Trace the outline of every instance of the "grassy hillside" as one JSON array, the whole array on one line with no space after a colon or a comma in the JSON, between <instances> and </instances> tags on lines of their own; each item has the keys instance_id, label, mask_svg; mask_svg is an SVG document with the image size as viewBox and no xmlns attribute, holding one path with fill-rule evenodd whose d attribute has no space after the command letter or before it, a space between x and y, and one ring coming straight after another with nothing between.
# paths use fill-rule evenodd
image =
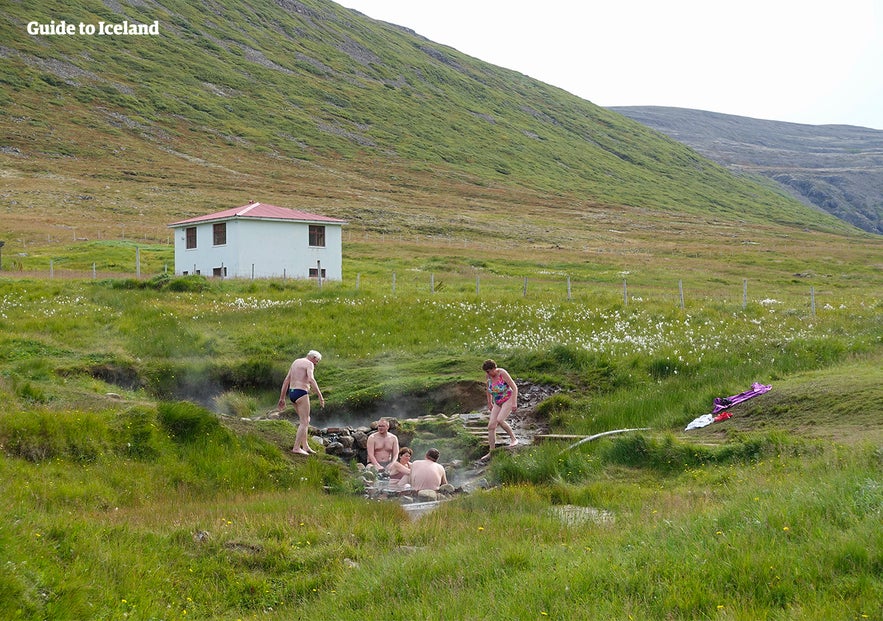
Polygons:
<instances>
[{"instance_id":1,"label":"grassy hillside","mask_svg":"<svg viewBox=\"0 0 883 621\"><path fill-rule=\"evenodd\" d=\"M503 212L519 223L517 236L532 235L535 226L561 233L577 228L604 233L591 219L598 208L620 210L631 220L662 211L690 221L780 223L848 233L849 228L774 191L739 179L663 135L560 90L466 56L397 27L373 21L330 2L204 2L107 3L77 0L73 2L11 3L0 14L3 65L0 69L4 224L24 243L124 236L165 240L165 223L253 199L345 217L358 229L415 235L455 234L472 238L500 235L492 224ZM159 23L159 36L30 36L26 24L53 20L97 25L100 21Z\"/></svg>"}]
</instances>

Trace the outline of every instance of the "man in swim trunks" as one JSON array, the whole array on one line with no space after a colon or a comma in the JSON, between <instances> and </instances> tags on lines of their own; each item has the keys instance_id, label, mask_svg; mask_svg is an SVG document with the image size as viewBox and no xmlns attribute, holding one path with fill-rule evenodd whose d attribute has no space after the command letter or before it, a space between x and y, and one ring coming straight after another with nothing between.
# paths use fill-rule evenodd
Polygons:
<instances>
[{"instance_id":1,"label":"man in swim trunks","mask_svg":"<svg viewBox=\"0 0 883 621\"><path fill-rule=\"evenodd\" d=\"M388 420L381 418L377 423L377 432L368 437L367 444L368 466L373 465L379 473L384 470L393 460L397 458L399 451L399 444L397 436L389 432L390 425Z\"/></svg>"},{"instance_id":2,"label":"man in swim trunks","mask_svg":"<svg viewBox=\"0 0 883 621\"><path fill-rule=\"evenodd\" d=\"M299 423L294 445L292 452L303 455L307 455L316 453L309 446L307 437L309 428L310 416L310 404L309 393L311 388L316 392L321 407L324 407L324 398L314 377L314 367L323 358L318 351L312 350L305 357L297 359L293 362L283 383L278 407L281 411L285 406L286 395L291 401L298 415Z\"/></svg>"}]
</instances>

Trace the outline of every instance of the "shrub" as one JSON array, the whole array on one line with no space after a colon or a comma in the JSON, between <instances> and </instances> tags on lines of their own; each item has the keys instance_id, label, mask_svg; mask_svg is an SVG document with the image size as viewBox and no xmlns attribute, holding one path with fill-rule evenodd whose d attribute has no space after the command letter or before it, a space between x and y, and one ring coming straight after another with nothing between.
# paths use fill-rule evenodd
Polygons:
<instances>
[{"instance_id":1,"label":"shrub","mask_svg":"<svg viewBox=\"0 0 883 621\"><path fill-rule=\"evenodd\" d=\"M675 375L683 374L685 368L682 363L666 358L654 358L647 365L648 372L652 378L658 381L663 380Z\"/></svg>"},{"instance_id":2,"label":"shrub","mask_svg":"<svg viewBox=\"0 0 883 621\"><path fill-rule=\"evenodd\" d=\"M108 279L99 281L98 285L106 286L112 289L123 289L125 290L144 289L144 282L134 278L123 278L121 279Z\"/></svg>"},{"instance_id":3,"label":"shrub","mask_svg":"<svg viewBox=\"0 0 883 621\"><path fill-rule=\"evenodd\" d=\"M573 398L568 395L558 393L552 396L538 404L535 410L539 417L546 418L553 427L559 427L565 424L571 418L567 415L575 408L575 402Z\"/></svg>"},{"instance_id":4,"label":"shrub","mask_svg":"<svg viewBox=\"0 0 883 621\"><path fill-rule=\"evenodd\" d=\"M4 415L0 420L0 441L7 455L27 460L33 462L38 462L50 459L61 453L63 449L60 441L59 420L42 414L16 413Z\"/></svg>"},{"instance_id":5,"label":"shrub","mask_svg":"<svg viewBox=\"0 0 883 621\"><path fill-rule=\"evenodd\" d=\"M536 484L547 484L555 482L576 483L583 481L596 469L596 465L584 455L574 451L561 451L559 446L552 445L539 447L526 453L514 455L499 451L502 455L495 457L491 469L494 478L505 484L529 483Z\"/></svg>"},{"instance_id":6,"label":"shrub","mask_svg":"<svg viewBox=\"0 0 883 621\"><path fill-rule=\"evenodd\" d=\"M0 420L0 442L7 455L24 459L33 462L38 462L59 458L69 458L78 462L90 463L98 460L110 446L110 434L103 415L84 413L23 412L4 415Z\"/></svg>"},{"instance_id":7,"label":"shrub","mask_svg":"<svg viewBox=\"0 0 883 621\"><path fill-rule=\"evenodd\" d=\"M171 276L167 273L161 273L153 277L146 282L146 287L152 289L158 290L163 288L167 286L171 280Z\"/></svg>"},{"instance_id":8,"label":"shrub","mask_svg":"<svg viewBox=\"0 0 883 621\"><path fill-rule=\"evenodd\" d=\"M710 450L706 447L698 447L679 443L671 436L667 436L661 440L650 438L642 434L637 434L626 437L618 438L603 446L600 452L605 462L637 468L649 468L665 472L675 471L707 462L710 458Z\"/></svg>"},{"instance_id":9,"label":"shrub","mask_svg":"<svg viewBox=\"0 0 883 621\"><path fill-rule=\"evenodd\" d=\"M277 388L276 370L272 361L265 359L249 359L230 366L221 366L216 368L213 373L220 385L229 388Z\"/></svg>"},{"instance_id":10,"label":"shrub","mask_svg":"<svg viewBox=\"0 0 883 621\"><path fill-rule=\"evenodd\" d=\"M45 393L40 387L36 386L30 382L26 381L16 386L16 394L22 400L34 403L45 403L49 400Z\"/></svg>"},{"instance_id":11,"label":"shrub","mask_svg":"<svg viewBox=\"0 0 883 621\"><path fill-rule=\"evenodd\" d=\"M170 291L181 292L202 292L208 290L210 286L209 282L204 276L198 275L190 275L173 278L169 280L167 286Z\"/></svg>"},{"instance_id":12,"label":"shrub","mask_svg":"<svg viewBox=\"0 0 883 621\"><path fill-rule=\"evenodd\" d=\"M118 439L118 451L121 455L137 459L151 459L159 454L159 440L157 436L156 411L143 406L136 406L118 415L116 423L116 435Z\"/></svg>"},{"instance_id":13,"label":"shrub","mask_svg":"<svg viewBox=\"0 0 883 621\"><path fill-rule=\"evenodd\" d=\"M240 418L248 418L253 416L258 407L257 399L241 392L237 391L226 392L216 397L214 401L216 411L224 415L233 416Z\"/></svg>"},{"instance_id":14,"label":"shrub","mask_svg":"<svg viewBox=\"0 0 883 621\"><path fill-rule=\"evenodd\" d=\"M809 452L802 441L792 439L780 432L772 432L763 435L749 434L734 437L732 442L718 447L701 446L678 441L674 436L668 435L662 438L649 438L642 434L621 437L602 445L599 449L599 454L606 463L638 468L647 468L666 473L675 472L706 465L756 461L766 457L783 455L796 456Z\"/></svg>"},{"instance_id":15,"label":"shrub","mask_svg":"<svg viewBox=\"0 0 883 621\"><path fill-rule=\"evenodd\" d=\"M214 434L220 431L221 427L218 419L214 414L203 408L192 403L183 402L165 403L158 405L158 419L163 428L168 432L173 439L182 442L192 442L200 438Z\"/></svg>"}]
</instances>

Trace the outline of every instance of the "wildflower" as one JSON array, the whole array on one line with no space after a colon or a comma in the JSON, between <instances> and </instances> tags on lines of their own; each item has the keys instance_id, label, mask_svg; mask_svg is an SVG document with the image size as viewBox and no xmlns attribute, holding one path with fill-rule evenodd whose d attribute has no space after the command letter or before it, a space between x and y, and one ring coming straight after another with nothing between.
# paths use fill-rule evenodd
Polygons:
<instances>
[{"instance_id":1,"label":"wildflower","mask_svg":"<svg viewBox=\"0 0 883 621\"><path fill-rule=\"evenodd\" d=\"M479 533L480 532L484 530L484 527L483 526L479 526L478 529Z\"/></svg>"}]
</instances>

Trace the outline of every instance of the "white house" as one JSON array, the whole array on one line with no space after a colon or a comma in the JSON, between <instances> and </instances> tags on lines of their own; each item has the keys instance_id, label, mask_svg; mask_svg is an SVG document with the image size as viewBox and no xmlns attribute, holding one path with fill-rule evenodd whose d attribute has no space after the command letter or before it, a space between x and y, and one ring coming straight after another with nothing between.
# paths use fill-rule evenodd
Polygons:
<instances>
[{"instance_id":1,"label":"white house","mask_svg":"<svg viewBox=\"0 0 883 621\"><path fill-rule=\"evenodd\" d=\"M273 277L342 279L342 227L347 221L256 202L252 202L246 205L169 224L174 231L175 261L175 275L200 274L208 276L236 278L268 278Z\"/></svg>"}]
</instances>

